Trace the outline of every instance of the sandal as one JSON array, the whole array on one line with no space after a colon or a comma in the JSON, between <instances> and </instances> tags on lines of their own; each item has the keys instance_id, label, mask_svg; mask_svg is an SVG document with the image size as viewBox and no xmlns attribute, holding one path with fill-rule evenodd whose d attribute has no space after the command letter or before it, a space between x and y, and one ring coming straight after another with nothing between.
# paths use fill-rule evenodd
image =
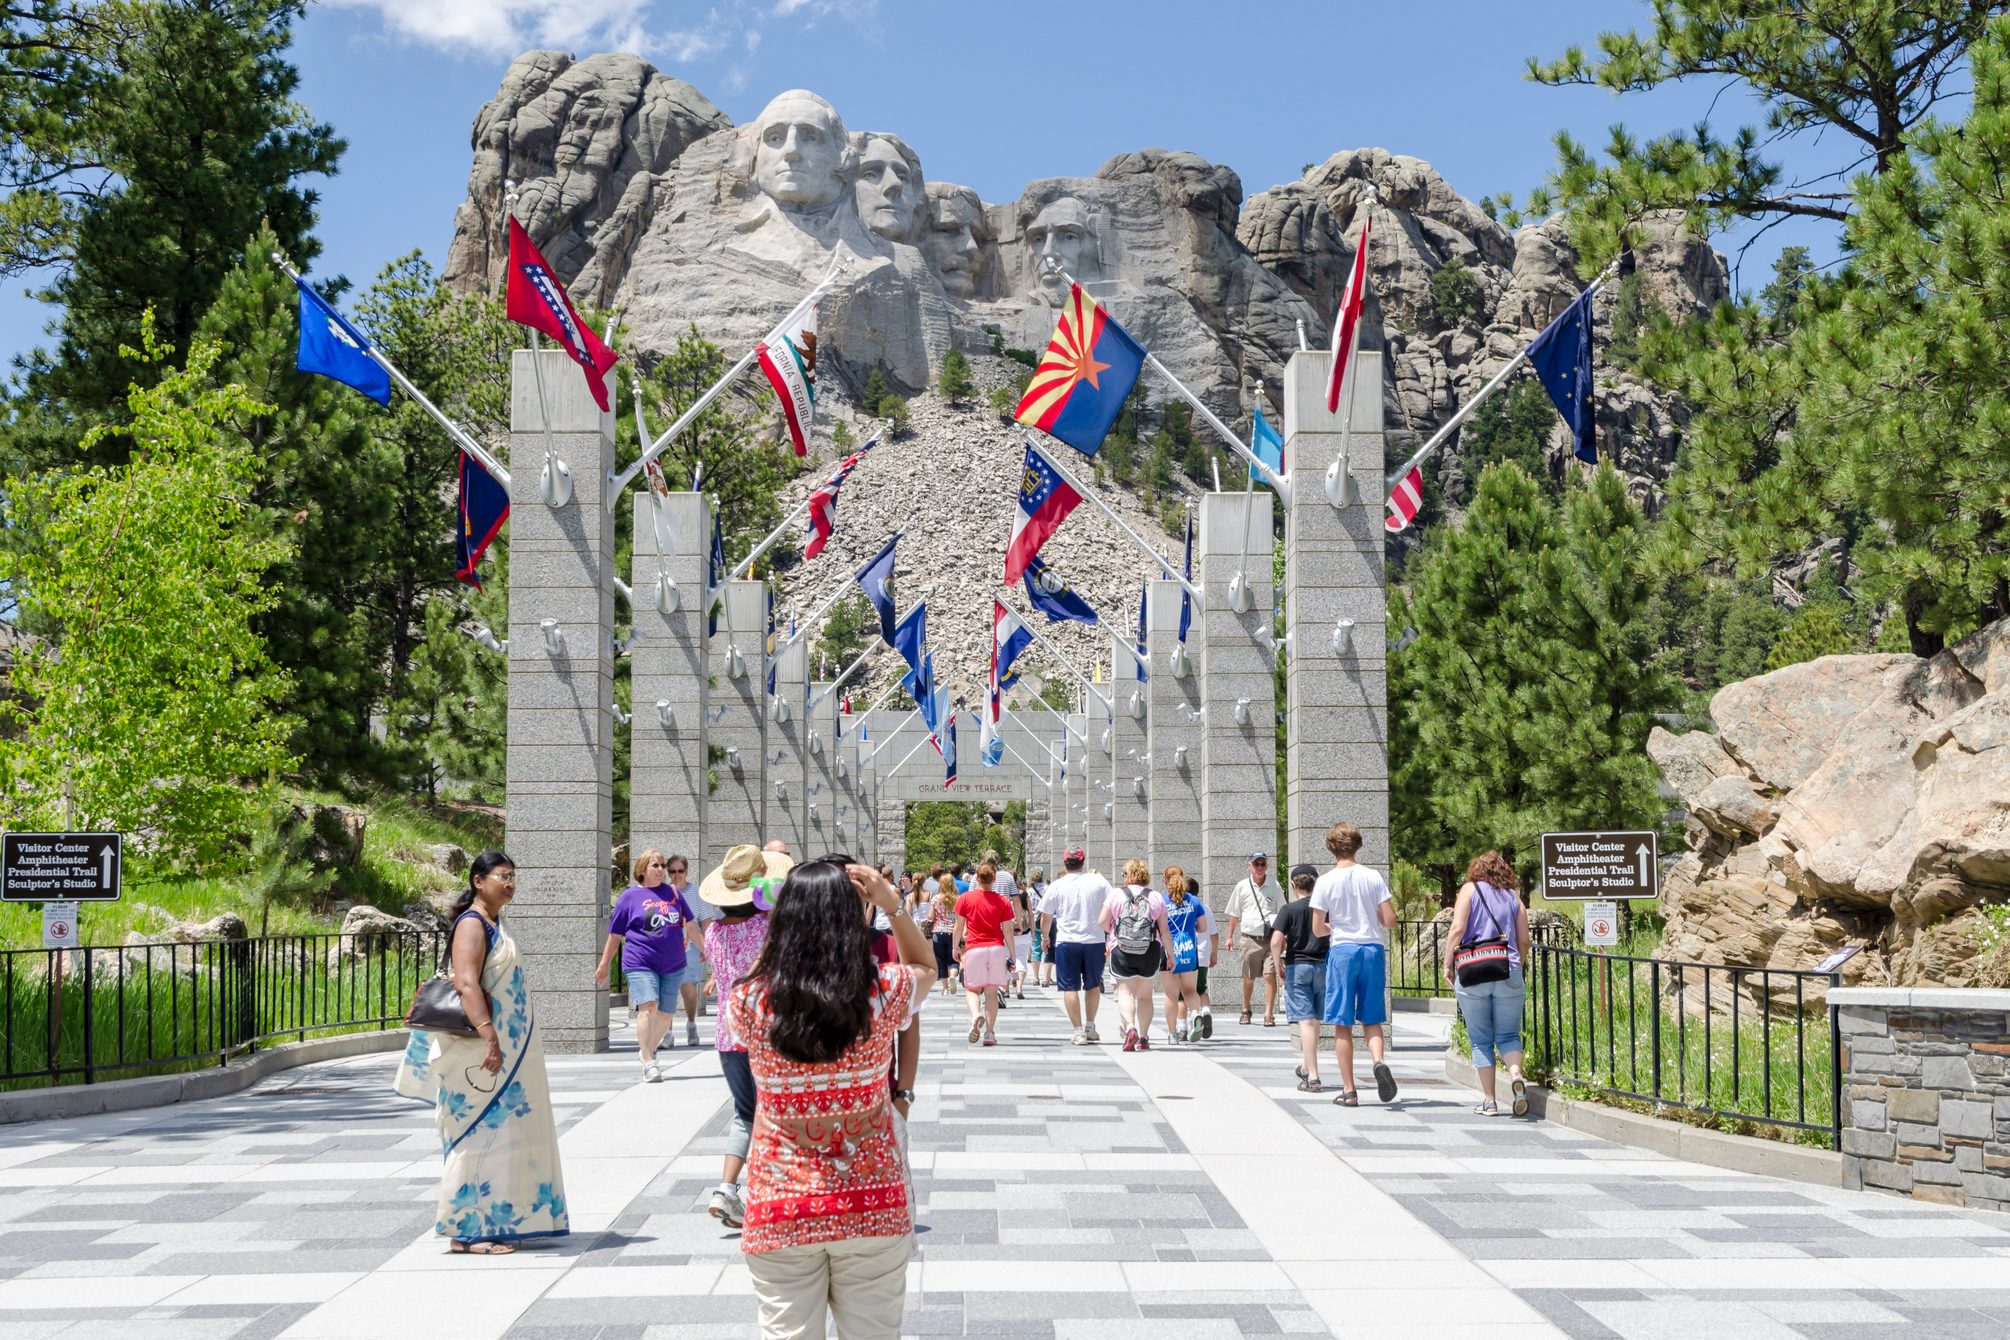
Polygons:
<instances>
[{"instance_id":1,"label":"sandal","mask_svg":"<svg viewBox=\"0 0 2010 1340\"><path fill-rule=\"evenodd\" d=\"M1515 1117L1525 1117L1529 1110L1529 1104L1526 1092L1526 1084L1524 1078L1516 1077L1511 1082L1512 1106L1512 1112Z\"/></svg>"},{"instance_id":2,"label":"sandal","mask_svg":"<svg viewBox=\"0 0 2010 1340\"><path fill-rule=\"evenodd\" d=\"M1294 1069L1295 1077L1302 1081L1308 1078L1307 1072L1304 1067L1301 1065Z\"/></svg>"},{"instance_id":3,"label":"sandal","mask_svg":"<svg viewBox=\"0 0 2010 1340\"><path fill-rule=\"evenodd\" d=\"M973 1022L968 1033L968 1040L970 1044L977 1044L980 1040L982 1029L982 1025L978 1022Z\"/></svg>"},{"instance_id":4,"label":"sandal","mask_svg":"<svg viewBox=\"0 0 2010 1340\"><path fill-rule=\"evenodd\" d=\"M1276 1022L1273 1014L1266 1014L1264 1021L1265 1028L1274 1027Z\"/></svg>"},{"instance_id":5,"label":"sandal","mask_svg":"<svg viewBox=\"0 0 2010 1340\"><path fill-rule=\"evenodd\" d=\"M1341 1092L1333 1101L1335 1105L1352 1108L1359 1106L1359 1098L1357 1090L1349 1089Z\"/></svg>"},{"instance_id":6,"label":"sandal","mask_svg":"<svg viewBox=\"0 0 2010 1340\"><path fill-rule=\"evenodd\" d=\"M481 1256L493 1256L513 1254L517 1249L515 1245L491 1240L465 1241L456 1239L451 1242L450 1254L471 1254Z\"/></svg>"},{"instance_id":7,"label":"sandal","mask_svg":"<svg viewBox=\"0 0 2010 1340\"><path fill-rule=\"evenodd\" d=\"M1484 1100L1477 1105L1474 1110L1474 1114L1485 1117L1496 1117L1500 1114L1497 1102L1493 1100Z\"/></svg>"},{"instance_id":8,"label":"sandal","mask_svg":"<svg viewBox=\"0 0 2010 1340\"><path fill-rule=\"evenodd\" d=\"M1249 1025L1252 1021L1252 1016L1251 1011L1245 1010L1240 1013L1239 1022L1242 1025Z\"/></svg>"},{"instance_id":9,"label":"sandal","mask_svg":"<svg viewBox=\"0 0 2010 1340\"><path fill-rule=\"evenodd\" d=\"M1296 1088L1301 1092L1318 1093L1323 1092L1323 1085L1319 1079L1311 1077L1301 1077Z\"/></svg>"}]
</instances>

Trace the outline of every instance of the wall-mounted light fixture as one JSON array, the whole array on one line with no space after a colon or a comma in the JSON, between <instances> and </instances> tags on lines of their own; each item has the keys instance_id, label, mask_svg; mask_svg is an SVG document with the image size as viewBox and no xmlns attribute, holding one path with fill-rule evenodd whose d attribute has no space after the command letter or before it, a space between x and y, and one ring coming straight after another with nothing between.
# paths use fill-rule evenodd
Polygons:
<instances>
[{"instance_id":1,"label":"wall-mounted light fixture","mask_svg":"<svg viewBox=\"0 0 2010 1340\"><path fill-rule=\"evenodd\" d=\"M1332 649L1336 655L1352 656L1352 631L1356 622L1350 618L1341 618L1337 621L1331 637Z\"/></svg>"},{"instance_id":2,"label":"wall-mounted light fixture","mask_svg":"<svg viewBox=\"0 0 2010 1340\"><path fill-rule=\"evenodd\" d=\"M665 699L659 699L654 703L659 722L665 730L674 732L676 728L676 720L674 710L669 701Z\"/></svg>"},{"instance_id":3,"label":"wall-mounted light fixture","mask_svg":"<svg viewBox=\"0 0 2010 1340\"><path fill-rule=\"evenodd\" d=\"M1246 727L1251 724L1251 705L1253 700L1247 697L1239 697L1236 701L1234 707L1234 721L1237 726Z\"/></svg>"},{"instance_id":4,"label":"wall-mounted light fixture","mask_svg":"<svg viewBox=\"0 0 2010 1340\"><path fill-rule=\"evenodd\" d=\"M677 612L681 607L681 593L679 587L667 572L659 572L657 581L656 606L659 613L668 615Z\"/></svg>"},{"instance_id":5,"label":"wall-mounted light fixture","mask_svg":"<svg viewBox=\"0 0 2010 1340\"><path fill-rule=\"evenodd\" d=\"M545 619L540 621L540 626L546 651L549 656L558 657L565 654L565 636L556 619Z\"/></svg>"}]
</instances>

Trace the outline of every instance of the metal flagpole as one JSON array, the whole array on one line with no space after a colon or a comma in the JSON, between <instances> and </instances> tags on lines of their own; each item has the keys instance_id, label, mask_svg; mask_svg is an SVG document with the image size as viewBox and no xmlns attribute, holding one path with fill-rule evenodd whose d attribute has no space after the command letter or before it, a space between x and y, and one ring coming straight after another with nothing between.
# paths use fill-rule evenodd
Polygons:
<instances>
[{"instance_id":1,"label":"metal flagpole","mask_svg":"<svg viewBox=\"0 0 2010 1340\"><path fill-rule=\"evenodd\" d=\"M862 765L874 757L897 737L900 730L919 713L919 706L912 709L895 723L888 731L887 738L874 747L869 754L865 755L861 760Z\"/></svg>"},{"instance_id":2,"label":"metal flagpole","mask_svg":"<svg viewBox=\"0 0 2010 1340\"><path fill-rule=\"evenodd\" d=\"M434 419L462 449L475 458L500 483L507 487L510 482L509 472L463 427L447 416L405 376L402 371L372 344L367 344L363 352L382 368L402 391ZM273 252L270 257L284 273L298 283L303 276L281 252Z\"/></svg>"},{"instance_id":3,"label":"metal flagpole","mask_svg":"<svg viewBox=\"0 0 2010 1340\"><path fill-rule=\"evenodd\" d=\"M541 365L541 341L539 331L530 327L530 335L534 377L539 402L541 423L546 449L546 459L540 482L540 493L547 505L555 508L564 506L571 498L572 486L569 468L557 455L550 426L546 388ZM506 212L510 221L516 222L516 203L520 196L512 187L505 194Z\"/></svg>"},{"instance_id":4,"label":"metal flagpole","mask_svg":"<svg viewBox=\"0 0 2010 1340\"><path fill-rule=\"evenodd\" d=\"M1021 618L1021 625L1052 655L1110 710L1114 711L1114 705L1111 698L1101 693L1085 675L1050 641L1029 622ZM1086 745L1086 736L1082 736L1084 742Z\"/></svg>"},{"instance_id":5,"label":"metal flagpole","mask_svg":"<svg viewBox=\"0 0 2010 1340\"><path fill-rule=\"evenodd\" d=\"M901 687L900 681L896 680L882 690L876 699L858 715L861 720L879 708L892 693Z\"/></svg>"},{"instance_id":6,"label":"metal flagpole","mask_svg":"<svg viewBox=\"0 0 2010 1340\"><path fill-rule=\"evenodd\" d=\"M1017 760L1039 781L1048 786L1051 793L1053 787L1053 782L1039 773L1024 757L1005 740L1002 735L997 736L1003 748Z\"/></svg>"},{"instance_id":7,"label":"metal flagpole","mask_svg":"<svg viewBox=\"0 0 2010 1340\"><path fill-rule=\"evenodd\" d=\"M785 516L780 524L754 548L733 572L730 579L737 580L745 574L756 560L784 534L797 517L807 510L816 492L814 488L808 496ZM875 445L880 434L876 433L858 450L861 454Z\"/></svg>"},{"instance_id":8,"label":"metal flagpole","mask_svg":"<svg viewBox=\"0 0 2010 1340\"><path fill-rule=\"evenodd\" d=\"M1038 699L1032 699L1029 705L1037 707L1055 716L1064 729L1066 733L1081 741L1085 748L1088 744L1088 738L1085 733L1077 731L1068 721L1066 715L1059 712L1045 702Z\"/></svg>"},{"instance_id":9,"label":"metal flagpole","mask_svg":"<svg viewBox=\"0 0 2010 1340\"><path fill-rule=\"evenodd\" d=\"M893 767L892 771L896 772L924 745L938 739L938 734L925 734ZM953 709L949 716L950 720L961 713ZM942 734L947 732L949 722L945 722Z\"/></svg>"},{"instance_id":10,"label":"metal flagpole","mask_svg":"<svg viewBox=\"0 0 2010 1340\"><path fill-rule=\"evenodd\" d=\"M799 632L779 644L776 651L777 656L816 627L818 620L832 608L837 601L849 594L847 587L855 587L856 582L843 584L811 614L804 621ZM922 604L936 589L933 585L924 589L916 604ZM910 608L908 615L914 613Z\"/></svg>"},{"instance_id":11,"label":"metal flagpole","mask_svg":"<svg viewBox=\"0 0 2010 1340\"><path fill-rule=\"evenodd\" d=\"M1513 372L1527 360L1529 346L1524 346L1468 401L1407 460L1385 479L1385 488L1391 490L1438 448L1498 389ZM1619 266L1623 251L1572 301L1578 301L1599 288Z\"/></svg>"},{"instance_id":12,"label":"metal flagpole","mask_svg":"<svg viewBox=\"0 0 2010 1340\"><path fill-rule=\"evenodd\" d=\"M884 642L876 642L871 645L825 689L808 702L806 710L813 710L853 673L879 654L885 647Z\"/></svg>"},{"instance_id":13,"label":"metal flagpole","mask_svg":"<svg viewBox=\"0 0 2010 1340\"><path fill-rule=\"evenodd\" d=\"M1054 462L1052 453L1043 453L1043 457L1059 476L1079 495L1104 512L1137 546L1157 563L1167 575L1180 583L1198 607L1205 607L1202 592L1197 588L1134 531L1089 487L1081 484Z\"/></svg>"},{"instance_id":14,"label":"metal flagpole","mask_svg":"<svg viewBox=\"0 0 2010 1340\"><path fill-rule=\"evenodd\" d=\"M630 465L609 479L609 509L613 509L615 502L638 472L663 451L715 399L758 359L758 348L780 331L793 324L803 311L814 303L827 291L844 269L845 263L842 256L837 256L823 279L760 340L743 355Z\"/></svg>"}]
</instances>

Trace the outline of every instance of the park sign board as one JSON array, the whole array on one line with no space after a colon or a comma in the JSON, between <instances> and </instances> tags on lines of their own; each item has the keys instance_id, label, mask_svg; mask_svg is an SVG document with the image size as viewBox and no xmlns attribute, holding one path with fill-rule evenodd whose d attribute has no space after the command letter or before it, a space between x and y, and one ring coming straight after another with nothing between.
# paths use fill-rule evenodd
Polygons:
<instances>
[{"instance_id":1,"label":"park sign board","mask_svg":"<svg viewBox=\"0 0 2010 1340\"><path fill-rule=\"evenodd\" d=\"M1655 899L1658 895L1657 834L1647 831L1545 833L1541 838L1542 895L1550 901Z\"/></svg>"},{"instance_id":2,"label":"park sign board","mask_svg":"<svg viewBox=\"0 0 2010 1340\"><path fill-rule=\"evenodd\" d=\"M97 901L115 901L119 899L122 868L122 841L119 833L9 833L0 836L0 901L30 903Z\"/></svg>"}]
</instances>

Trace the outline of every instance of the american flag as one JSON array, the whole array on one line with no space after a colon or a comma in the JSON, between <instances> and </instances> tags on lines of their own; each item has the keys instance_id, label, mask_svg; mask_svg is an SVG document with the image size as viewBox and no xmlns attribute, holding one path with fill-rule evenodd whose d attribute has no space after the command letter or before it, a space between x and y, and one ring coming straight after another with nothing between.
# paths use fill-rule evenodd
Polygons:
<instances>
[{"instance_id":1,"label":"american flag","mask_svg":"<svg viewBox=\"0 0 2010 1340\"><path fill-rule=\"evenodd\" d=\"M1414 466L1390 492L1386 504L1389 515L1385 519L1385 528L1391 533L1403 531L1417 515L1423 500L1421 466Z\"/></svg>"}]
</instances>

